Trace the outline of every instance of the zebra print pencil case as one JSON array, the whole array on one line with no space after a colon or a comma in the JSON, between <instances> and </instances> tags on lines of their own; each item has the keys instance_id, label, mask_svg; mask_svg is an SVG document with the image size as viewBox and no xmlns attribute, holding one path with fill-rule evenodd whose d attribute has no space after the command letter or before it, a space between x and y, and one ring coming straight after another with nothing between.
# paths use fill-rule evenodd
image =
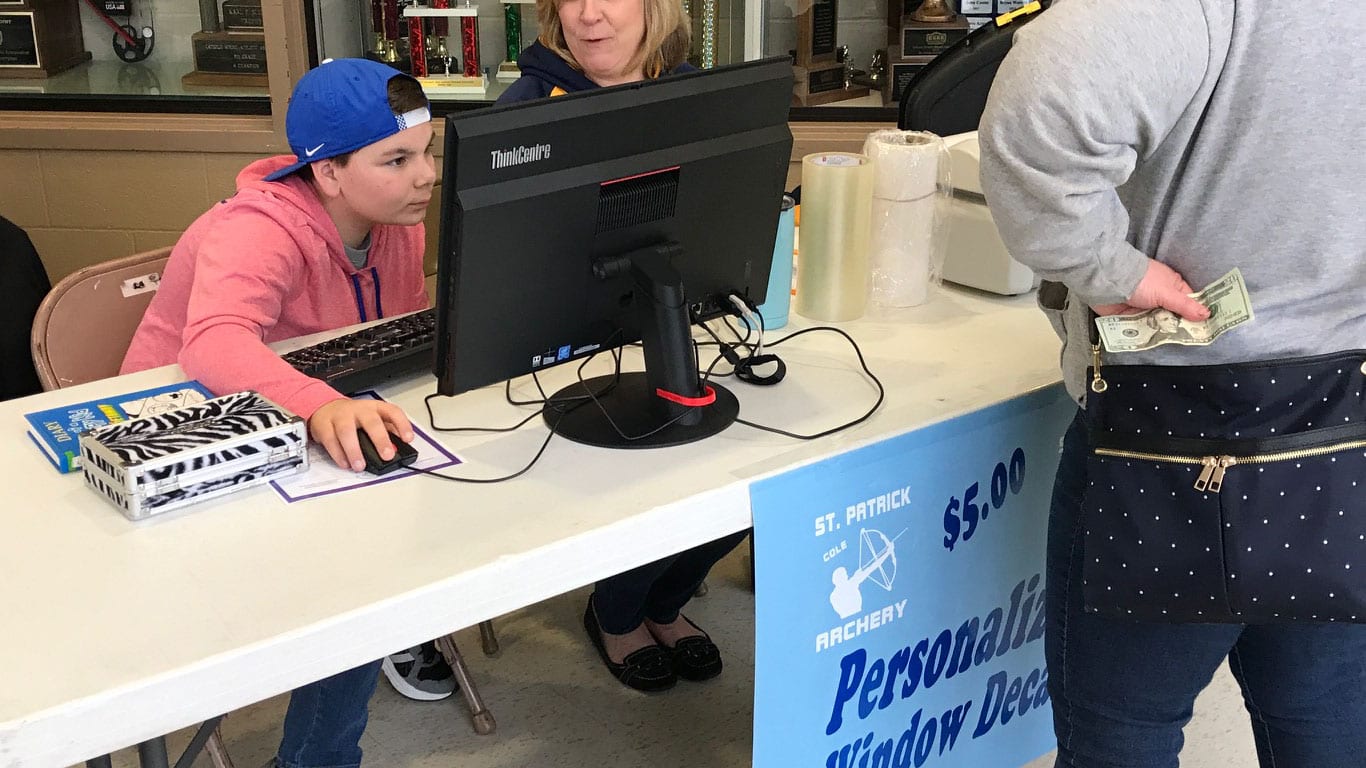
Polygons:
<instances>
[{"instance_id":1,"label":"zebra print pencil case","mask_svg":"<svg viewBox=\"0 0 1366 768\"><path fill-rule=\"evenodd\" d=\"M87 431L79 438L85 484L118 508L131 520L139 520L307 470L308 464L307 434L304 420L254 392L247 391L220 397L156 415L117 423Z\"/></svg>"}]
</instances>

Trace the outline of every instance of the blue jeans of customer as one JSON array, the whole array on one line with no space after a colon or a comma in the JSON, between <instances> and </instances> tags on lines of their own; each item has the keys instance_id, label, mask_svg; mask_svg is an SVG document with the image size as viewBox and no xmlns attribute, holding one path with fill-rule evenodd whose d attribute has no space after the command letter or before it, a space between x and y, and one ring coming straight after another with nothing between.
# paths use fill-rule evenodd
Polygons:
<instances>
[{"instance_id":1,"label":"blue jeans of customer","mask_svg":"<svg viewBox=\"0 0 1366 768\"><path fill-rule=\"evenodd\" d=\"M378 660L297 689L292 693L284 724L284 732L277 759L278 768L356 768L361 765L362 753L359 742L367 724L369 701L376 687L380 666Z\"/></svg>"},{"instance_id":2,"label":"blue jeans of customer","mask_svg":"<svg viewBox=\"0 0 1366 768\"><path fill-rule=\"evenodd\" d=\"M1355 768L1366 765L1366 626L1322 623L1267 625L1168 624L1129 622L1082 612L1083 524L1081 506L1086 485L1087 434L1083 415L1079 415L1066 435L1054 489L1048 535L1046 655L1058 746L1057 768L1175 768L1195 698L1226 658L1243 694L1262 768Z\"/></svg>"}]
</instances>

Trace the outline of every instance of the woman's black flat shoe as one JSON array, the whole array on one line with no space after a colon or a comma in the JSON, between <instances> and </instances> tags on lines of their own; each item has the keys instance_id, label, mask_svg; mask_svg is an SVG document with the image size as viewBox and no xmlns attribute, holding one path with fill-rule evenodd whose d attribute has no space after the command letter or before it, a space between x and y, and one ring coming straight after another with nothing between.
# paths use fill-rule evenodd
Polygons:
<instances>
[{"instance_id":1,"label":"woman's black flat shoe","mask_svg":"<svg viewBox=\"0 0 1366 768\"><path fill-rule=\"evenodd\" d=\"M584 617L584 628L604 664L612 675L628 687L645 692L660 692L671 688L678 682L670 652L659 645L650 645L628 654L620 664L612 661L608 655L602 637L602 631L597 621L590 598Z\"/></svg>"},{"instance_id":2,"label":"woman's black flat shoe","mask_svg":"<svg viewBox=\"0 0 1366 768\"><path fill-rule=\"evenodd\" d=\"M703 634L682 638L671 650L673 671L682 679L698 682L713 678L721 673L723 666L719 649L705 632L690 620L684 619Z\"/></svg>"}]
</instances>

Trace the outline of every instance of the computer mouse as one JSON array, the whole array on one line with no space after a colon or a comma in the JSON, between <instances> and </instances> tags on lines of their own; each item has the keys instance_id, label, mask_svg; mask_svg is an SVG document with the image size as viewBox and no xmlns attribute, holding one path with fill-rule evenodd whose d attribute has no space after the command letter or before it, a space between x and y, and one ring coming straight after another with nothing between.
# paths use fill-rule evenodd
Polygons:
<instances>
[{"instance_id":1,"label":"computer mouse","mask_svg":"<svg viewBox=\"0 0 1366 768\"><path fill-rule=\"evenodd\" d=\"M370 437L364 430L357 430L357 436L366 464L365 471L375 475L382 475L402 467L409 466L415 462L418 454L416 450L392 433L388 433L389 439L396 449L393 457L387 461L382 458Z\"/></svg>"}]
</instances>

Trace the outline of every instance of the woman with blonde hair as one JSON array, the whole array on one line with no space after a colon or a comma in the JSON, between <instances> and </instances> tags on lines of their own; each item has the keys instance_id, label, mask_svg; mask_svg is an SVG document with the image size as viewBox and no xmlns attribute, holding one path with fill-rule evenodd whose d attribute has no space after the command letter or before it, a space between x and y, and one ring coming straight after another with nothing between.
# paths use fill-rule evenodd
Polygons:
<instances>
[{"instance_id":1,"label":"woman with blonde hair","mask_svg":"<svg viewBox=\"0 0 1366 768\"><path fill-rule=\"evenodd\" d=\"M690 21L684 16L680 0L536 0L540 33L538 40L521 53L517 63L523 75L498 98L499 105L596 88L623 84L694 70L686 61L691 39Z\"/></svg>"},{"instance_id":2,"label":"woman with blonde hair","mask_svg":"<svg viewBox=\"0 0 1366 768\"><path fill-rule=\"evenodd\" d=\"M683 15L681 0L536 0L541 34L517 59L522 75L497 101L504 104L648 80L696 69L684 61L690 49L690 21ZM701 681L717 676L723 668L719 650L706 633L680 613L712 567L743 539L743 533L717 540L598 582L585 610L583 625L606 668L623 684L641 691L661 691L672 687L678 679Z\"/></svg>"}]
</instances>

